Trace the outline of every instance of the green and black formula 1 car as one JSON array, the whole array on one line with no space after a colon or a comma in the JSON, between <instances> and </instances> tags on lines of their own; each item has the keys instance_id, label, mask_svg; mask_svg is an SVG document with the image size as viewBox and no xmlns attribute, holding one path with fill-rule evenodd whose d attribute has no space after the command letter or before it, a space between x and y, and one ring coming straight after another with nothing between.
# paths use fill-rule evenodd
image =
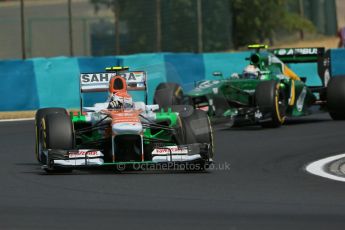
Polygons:
<instances>
[{"instance_id":1,"label":"green and black formula 1 car","mask_svg":"<svg viewBox=\"0 0 345 230\"><path fill-rule=\"evenodd\" d=\"M147 168L160 169L152 166L159 165L169 169L184 165L182 169L193 170L204 170L213 160L213 140L212 131L207 113L199 110L195 110L190 106L179 106L167 109L159 109L159 105L148 105L144 102L133 102L129 90L143 91L147 96L146 73L142 71L130 71L126 68L112 68L108 72L100 73L86 73L80 75L80 83L81 107L79 112L68 113L65 108L47 108L39 109L36 114L36 156L43 169L49 172L68 172L74 169L107 167L119 169L126 167L137 169ZM95 98L100 92L103 96L102 102L88 104L86 96L91 94L91 98ZM107 92L111 92L111 97L118 101L105 101ZM110 107L111 104L117 102L116 107Z\"/></svg>"},{"instance_id":2,"label":"green and black formula 1 car","mask_svg":"<svg viewBox=\"0 0 345 230\"><path fill-rule=\"evenodd\" d=\"M262 50L268 47L264 45L252 45L248 47L254 49L251 55L247 59L249 63L248 67L252 69L251 73L235 74L228 78L223 78L221 73L215 71L214 75L221 77L216 80L208 80L197 82L194 89L184 94L182 89L177 83L161 83L157 88L155 94L154 101L162 107L166 107L175 104L190 104L197 108L208 112L208 115L213 119L224 118L232 125L238 126L246 124L260 124L264 127L278 127L282 125L286 117L295 117L307 115L311 113L310 107L314 105L318 105L327 110L333 119L345 119L345 77L338 77L322 79L322 86L307 86L305 82L307 78L298 76L284 63L315 62L323 62L324 48L302 48L267 50Z\"/></svg>"}]
</instances>

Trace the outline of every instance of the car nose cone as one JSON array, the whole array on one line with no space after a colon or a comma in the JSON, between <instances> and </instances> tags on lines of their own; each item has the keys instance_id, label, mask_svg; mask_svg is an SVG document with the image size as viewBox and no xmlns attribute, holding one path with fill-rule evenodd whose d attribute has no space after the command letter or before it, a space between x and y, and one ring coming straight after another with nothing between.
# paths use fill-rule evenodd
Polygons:
<instances>
[{"instance_id":1,"label":"car nose cone","mask_svg":"<svg viewBox=\"0 0 345 230\"><path fill-rule=\"evenodd\" d=\"M112 130L113 134L119 135L124 134L139 134L141 133L143 128L142 129L142 124L139 122L120 122L122 123L118 123L112 124Z\"/></svg>"}]
</instances>

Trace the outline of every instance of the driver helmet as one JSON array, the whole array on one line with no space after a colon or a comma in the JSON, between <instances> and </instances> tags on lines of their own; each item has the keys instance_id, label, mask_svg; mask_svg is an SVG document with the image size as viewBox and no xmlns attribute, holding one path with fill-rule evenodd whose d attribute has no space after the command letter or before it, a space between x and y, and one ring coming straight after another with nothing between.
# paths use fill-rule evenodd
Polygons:
<instances>
[{"instance_id":1,"label":"driver helmet","mask_svg":"<svg viewBox=\"0 0 345 230\"><path fill-rule=\"evenodd\" d=\"M132 108L133 104L132 97L128 94L127 89L127 84L125 79L119 76L112 77L109 83L109 108L112 109L128 108Z\"/></svg>"},{"instance_id":2,"label":"driver helmet","mask_svg":"<svg viewBox=\"0 0 345 230\"><path fill-rule=\"evenodd\" d=\"M243 71L242 77L246 79L258 79L260 71L259 68L253 65L248 65Z\"/></svg>"}]
</instances>

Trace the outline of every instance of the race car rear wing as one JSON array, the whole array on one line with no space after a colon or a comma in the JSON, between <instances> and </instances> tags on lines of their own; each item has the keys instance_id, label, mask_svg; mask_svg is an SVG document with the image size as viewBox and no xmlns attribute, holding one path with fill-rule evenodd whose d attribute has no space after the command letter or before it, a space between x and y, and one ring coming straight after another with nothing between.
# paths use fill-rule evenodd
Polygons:
<instances>
[{"instance_id":1,"label":"race car rear wing","mask_svg":"<svg viewBox=\"0 0 345 230\"><path fill-rule=\"evenodd\" d=\"M110 79L114 76L120 76L126 79L127 85L127 90L130 91L136 90L137 91L146 91L147 86L146 85L146 73L143 71L108 71L110 72L92 73L84 73L80 74L80 89L81 93L86 92L104 92L108 91Z\"/></svg>"},{"instance_id":2,"label":"race car rear wing","mask_svg":"<svg viewBox=\"0 0 345 230\"><path fill-rule=\"evenodd\" d=\"M330 70L330 54L329 50L326 51L324 47L315 47L313 48L285 48L271 49L270 52L272 53L282 61L287 64L292 63L316 63L317 65L317 72L321 80L323 88L325 85L325 73L329 68Z\"/></svg>"},{"instance_id":3,"label":"race car rear wing","mask_svg":"<svg viewBox=\"0 0 345 230\"><path fill-rule=\"evenodd\" d=\"M314 48L281 48L268 50L272 53L282 61L285 63L302 63L315 62L319 62L323 57L325 52L325 48L321 47L318 47Z\"/></svg>"}]
</instances>

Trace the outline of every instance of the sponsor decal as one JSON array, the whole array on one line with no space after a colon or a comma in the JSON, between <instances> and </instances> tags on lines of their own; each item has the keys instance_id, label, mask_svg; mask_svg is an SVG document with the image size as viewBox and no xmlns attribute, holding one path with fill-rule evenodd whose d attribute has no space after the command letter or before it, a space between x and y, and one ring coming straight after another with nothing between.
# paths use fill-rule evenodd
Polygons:
<instances>
[{"instance_id":1,"label":"sponsor decal","mask_svg":"<svg viewBox=\"0 0 345 230\"><path fill-rule=\"evenodd\" d=\"M87 156L88 157L99 157L104 155L99 151L95 150L79 150L77 151L70 151L69 154L69 158L79 158Z\"/></svg>"},{"instance_id":2,"label":"sponsor decal","mask_svg":"<svg viewBox=\"0 0 345 230\"><path fill-rule=\"evenodd\" d=\"M188 154L188 149L184 148L181 148L177 146L166 146L168 147L154 149L152 152L153 155L169 155L170 153L173 154Z\"/></svg>"},{"instance_id":3,"label":"sponsor decal","mask_svg":"<svg viewBox=\"0 0 345 230\"><path fill-rule=\"evenodd\" d=\"M135 82L139 80L142 81L144 78L144 72L130 72L126 73L122 73L118 75L120 76L127 80L128 81L132 82L135 81Z\"/></svg>"},{"instance_id":4,"label":"sponsor decal","mask_svg":"<svg viewBox=\"0 0 345 230\"><path fill-rule=\"evenodd\" d=\"M81 82L81 84L85 85L90 84L103 83L107 83L110 81L111 77L115 76L116 74L115 73L94 73L90 74L81 74L80 78ZM136 82L139 83L144 81L145 79L145 73L143 72L127 72L125 73L121 73L117 74L119 76L123 77L127 82L132 83Z\"/></svg>"},{"instance_id":5,"label":"sponsor decal","mask_svg":"<svg viewBox=\"0 0 345 230\"><path fill-rule=\"evenodd\" d=\"M295 55L299 55L297 54L306 55L317 55L318 53L318 49L316 48L292 48L290 49L279 49L274 51L275 54L281 56L290 55L288 56Z\"/></svg>"},{"instance_id":6,"label":"sponsor decal","mask_svg":"<svg viewBox=\"0 0 345 230\"><path fill-rule=\"evenodd\" d=\"M285 49L281 49L277 51L277 54L280 55L285 55L287 51Z\"/></svg>"},{"instance_id":7,"label":"sponsor decal","mask_svg":"<svg viewBox=\"0 0 345 230\"><path fill-rule=\"evenodd\" d=\"M317 48L305 48L301 49L296 49L295 52L298 53L306 55L310 54L308 55L317 55L317 50L318 52Z\"/></svg>"},{"instance_id":8,"label":"sponsor decal","mask_svg":"<svg viewBox=\"0 0 345 230\"><path fill-rule=\"evenodd\" d=\"M94 83L105 82L109 82L111 75L107 73L102 73L98 74L82 74L81 76L81 80L82 84Z\"/></svg>"}]
</instances>

